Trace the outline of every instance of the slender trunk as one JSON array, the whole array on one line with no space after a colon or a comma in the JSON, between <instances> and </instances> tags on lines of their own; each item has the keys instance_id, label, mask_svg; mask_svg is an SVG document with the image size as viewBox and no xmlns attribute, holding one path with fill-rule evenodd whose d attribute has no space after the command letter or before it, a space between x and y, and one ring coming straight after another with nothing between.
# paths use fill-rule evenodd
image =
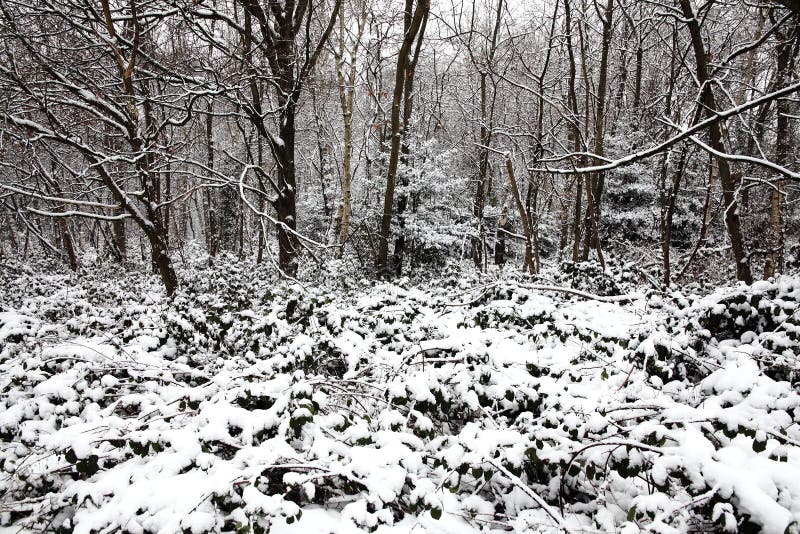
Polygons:
<instances>
[{"instance_id":1,"label":"slender trunk","mask_svg":"<svg viewBox=\"0 0 800 534\"><path fill-rule=\"evenodd\" d=\"M659 188L660 194L661 214L660 223L662 252L663 280L664 285L668 287L671 280L671 261L670 257L672 226L672 221L681 179L684 171L687 156L685 144L682 149L678 166L673 176L672 187L668 192L666 183L669 166L669 149L664 153ZM676 58L678 53L677 26L673 26L672 43L672 50L670 64L669 84L665 101L665 108L664 113L666 117L671 117L676 75ZM700 118L700 109L697 109L693 123ZM666 139L669 135L669 131L665 126L664 135Z\"/></svg>"},{"instance_id":2,"label":"slender trunk","mask_svg":"<svg viewBox=\"0 0 800 534\"><path fill-rule=\"evenodd\" d=\"M595 142L594 153L602 157L604 153L604 127L608 78L608 65L612 39L614 0L608 0L603 18L602 44L597 96L597 103L595 119ZM587 213L590 226L587 230L587 240L591 231L591 243L595 249L600 263L604 264L598 229L601 216L601 201L604 190L605 173L601 172L593 176L591 182L591 192L587 192Z\"/></svg>"},{"instance_id":3,"label":"slender trunk","mask_svg":"<svg viewBox=\"0 0 800 534\"><path fill-rule=\"evenodd\" d=\"M414 52L407 66L403 91L403 105L401 146L400 151L400 161L403 165L403 171L398 176L401 190L397 203L397 212L398 228L393 257L395 276L401 276L406 248L406 212L409 202L410 169L411 165L410 156L409 136L414 100L414 74L421 50L422 40L426 29L427 15L422 19L418 32L421 37L417 40ZM412 23L411 1L408 0L404 25L405 31L409 31Z\"/></svg>"},{"instance_id":4,"label":"slender trunk","mask_svg":"<svg viewBox=\"0 0 800 534\"><path fill-rule=\"evenodd\" d=\"M534 186L530 178L526 198L526 209L530 227L533 249L534 272L539 274L541 267L538 230L538 215L537 208L539 192L538 186Z\"/></svg>"},{"instance_id":5,"label":"slender trunk","mask_svg":"<svg viewBox=\"0 0 800 534\"><path fill-rule=\"evenodd\" d=\"M737 193L738 183L736 177L732 175L728 160L722 157L716 157L725 207L725 221L735 261L737 279L748 284L752 282L752 276L745 248L737 202ZM699 22L696 17L690 0L679 0L683 15L690 33L692 45L695 57L697 79L700 85L701 99L709 117L713 117L716 109L716 101L708 71L708 58L703 39ZM724 142L721 121L716 121L709 125L710 144L711 148L719 152L726 153Z\"/></svg>"},{"instance_id":6,"label":"slender trunk","mask_svg":"<svg viewBox=\"0 0 800 534\"><path fill-rule=\"evenodd\" d=\"M68 220L65 216L57 217L54 229L58 229L54 233L60 242L63 252L67 259L69 267L73 271L78 270L78 259L73 239L70 230ZM57 182L53 181L51 185L55 194L61 196L61 190ZM66 208L63 204L56 206L54 211L61 212L66 212Z\"/></svg>"},{"instance_id":7,"label":"slender trunk","mask_svg":"<svg viewBox=\"0 0 800 534\"><path fill-rule=\"evenodd\" d=\"M26 225L25 237L22 257L23 261L27 259L29 251L30 241L30 227Z\"/></svg>"},{"instance_id":8,"label":"slender trunk","mask_svg":"<svg viewBox=\"0 0 800 534\"><path fill-rule=\"evenodd\" d=\"M218 236L216 214L211 188L205 187L202 189L203 211L203 218L205 234L206 248L209 255L213 257L217 254L218 244ZM213 170L215 165L213 127L213 101L209 101L207 110L205 130L207 153L207 165L209 169Z\"/></svg>"},{"instance_id":9,"label":"slender trunk","mask_svg":"<svg viewBox=\"0 0 800 534\"><path fill-rule=\"evenodd\" d=\"M278 243L279 267L285 274L292 277L296 276L298 267L297 259L299 250L299 241L296 231L296 177L295 154L295 120L296 104L292 99L284 104L279 135L281 142L275 149L278 169L278 195L273 205L275 209L277 222L276 227Z\"/></svg>"},{"instance_id":10,"label":"slender trunk","mask_svg":"<svg viewBox=\"0 0 800 534\"><path fill-rule=\"evenodd\" d=\"M338 246L336 252L336 257L341 258L344 252L344 248L349 234L349 228L351 217L351 192L352 172L351 165L352 143L352 128L351 124L352 110L351 105L344 116L344 153L343 158L342 195L341 214L338 241ZM350 102L352 105L352 97L350 97Z\"/></svg>"},{"instance_id":11,"label":"slender trunk","mask_svg":"<svg viewBox=\"0 0 800 534\"><path fill-rule=\"evenodd\" d=\"M764 269L764 279L769 278L783 271L784 251L783 219L782 206L785 189L785 182L784 178L778 178L770 192L769 219L767 241L768 252ZM781 97L777 102L775 163L782 166L787 164L792 154L792 140L790 136L789 114L791 113L791 105L790 100ZM793 69L793 50L796 54L795 42L797 30L795 26L794 35L778 35L780 42L778 46L776 81L778 87L784 87L790 80Z\"/></svg>"},{"instance_id":12,"label":"slender trunk","mask_svg":"<svg viewBox=\"0 0 800 534\"><path fill-rule=\"evenodd\" d=\"M710 181L705 193L704 206L701 219L701 227L698 239L684 266L676 277L676 280L683 278L700 248L706 239L707 227L707 223L705 215L711 203L711 193L712 191Z\"/></svg>"},{"instance_id":13,"label":"slender trunk","mask_svg":"<svg viewBox=\"0 0 800 534\"><path fill-rule=\"evenodd\" d=\"M581 134L578 120L579 112L576 88L576 74L577 70L572 39L572 25L570 0L565 0L565 12L566 42L569 61L568 94L568 98L572 114L570 122L572 127L571 134L573 145L573 149L576 153L581 151ZM581 203L582 195L582 182L580 176L575 179L576 185L573 218L573 240L572 261L577 263L579 255L579 248L581 237L581 226L580 222L582 209Z\"/></svg>"},{"instance_id":14,"label":"slender trunk","mask_svg":"<svg viewBox=\"0 0 800 534\"><path fill-rule=\"evenodd\" d=\"M14 217L10 215L6 216L8 217L4 217L5 221L1 226L6 229L11 251L19 255L20 249L17 237L17 230L16 225L14 222Z\"/></svg>"},{"instance_id":15,"label":"slender trunk","mask_svg":"<svg viewBox=\"0 0 800 534\"><path fill-rule=\"evenodd\" d=\"M743 103L750 88L754 73L754 63L757 49L753 48L748 54L744 71L744 77L742 81L740 89L735 98L735 104L739 105ZM745 128L740 132L741 136L747 136L747 154L752 156L753 152L755 139L761 140L763 133L763 123L766 118L767 111L770 107L770 101L763 105L762 112L757 112L756 116L761 117L756 122L753 128L754 132L747 132ZM753 37L753 41L758 41L762 36L763 31L766 18L764 9L758 9L759 18L757 27ZM747 210L749 203L749 189L745 188L742 192L741 204L743 209ZM774 88L774 81L775 74L773 74L773 79L767 85L770 91ZM747 119L751 118L756 110L747 113Z\"/></svg>"},{"instance_id":16,"label":"slender trunk","mask_svg":"<svg viewBox=\"0 0 800 534\"><path fill-rule=\"evenodd\" d=\"M584 141L580 147L586 152L588 140L590 136L591 100L592 90L589 73L587 57L588 53L588 38L584 30L583 25L586 21L580 20L578 26L578 32L580 44L582 76L584 91L583 136ZM592 226L590 216L592 212L586 207L582 234L584 237L584 245L581 258L584 261L588 260L590 239L592 230ZM579 187L579 191L582 191L587 181L579 176L578 179ZM583 167L588 165L588 159L585 155L580 157L580 165ZM586 6L584 1L583 11L585 12ZM579 219L580 214L576 215Z\"/></svg>"},{"instance_id":17,"label":"slender trunk","mask_svg":"<svg viewBox=\"0 0 800 534\"><path fill-rule=\"evenodd\" d=\"M530 221L529 220L523 203L520 194L514 171L513 164L510 154L507 154L505 164L512 193L517 207L523 230L525 241L525 255L522 270L531 274L535 273L535 266L533 258L533 241Z\"/></svg>"},{"instance_id":18,"label":"slender trunk","mask_svg":"<svg viewBox=\"0 0 800 534\"><path fill-rule=\"evenodd\" d=\"M590 175L586 173L584 187L586 191L586 200L587 206L586 225L587 225L584 242L584 253L583 257L584 261L588 260L590 246L594 247L597 257L602 269L605 270L605 264L599 237L597 218L595 211L596 202L594 198L594 189L592 185Z\"/></svg>"},{"instance_id":19,"label":"slender trunk","mask_svg":"<svg viewBox=\"0 0 800 534\"><path fill-rule=\"evenodd\" d=\"M498 224L495 237L494 252L494 261L495 265L501 266L505 264L506 260L505 253L505 248L506 236L510 228L510 224L508 216L507 208L504 204L501 215L498 220Z\"/></svg>"},{"instance_id":20,"label":"slender trunk","mask_svg":"<svg viewBox=\"0 0 800 534\"><path fill-rule=\"evenodd\" d=\"M172 175L170 163L168 161L164 175L164 193L167 200L172 200ZM165 231L165 238L169 246L171 219L171 210L172 204L168 203L164 205L163 224Z\"/></svg>"},{"instance_id":21,"label":"slender trunk","mask_svg":"<svg viewBox=\"0 0 800 534\"><path fill-rule=\"evenodd\" d=\"M641 110L641 96L643 68L643 47L641 37L639 37L636 53L635 76L633 106L634 116L633 129L635 132L639 130Z\"/></svg>"},{"instance_id":22,"label":"slender trunk","mask_svg":"<svg viewBox=\"0 0 800 534\"><path fill-rule=\"evenodd\" d=\"M257 216L258 228L257 234L258 246L257 251L256 264L261 264L263 260L263 255L266 243L265 242L265 237L263 220L260 214L264 212L265 206L264 194L258 194L258 205L259 215ZM262 136L258 136L257 147L258 168L263 170L263 140Z\"/></svg>"},{"instance_id":23,"label":"slender trunk","mask_svg":"<svg viewBox=\"0 0 800 534\"><path fill-rule=\"evenodd\" d=\"M555 30L559 6L559 2L557 0L552 15L548 35L548 46L545 58L537 80L538 101L537 106L536 131L536 139L533 147L537 166L544 156L543 140L544 136L544 112L545 108L544 85L544 80L549 67L554 42ZM540 272L540 257L538 231L538 218L537 203L539 191L538 183L534 186L534 175L528 174L528 188L526 198L526 209L531 228L533 240L535 271Z\"/></svg>"},{"instance_id":24,"label":"slender trunk","mask_svg":"<svg viewBox=\"0 0 800 534\"><path fill-rule=\"evenodd\" d=\"M632 21L626 17L625 22L625 29L623 41L620 50L620 56L619 60L620 66L620 73L619 84L617 88L617 93L615 97L615 110L616 114L615 118L612 122L611 129L611 136L615 134L618 123L623 110L627 111L624 105L627 91L627 85L629 73L627 56L631 35L634 31Z\"/></svg>"},{"instance_id":25,"label":"slender trunk","mask_svg":"<svg viewBox=\"0 0 800 534\"><path fill-rule=\"evenodd\" d=\"M58 225L62 246L67 257L69 266L72 271L76 271L78 268L78 260L68 222L65 217L58 217Z\"/></svg>"},{"instance_id":26,"label":"slender trunk","mask_svg":"<svg viewBox=\"0 0 800 534\"><path fill-rule=\"evenodd\" d=\"M337 76L339 84L339 95L343 121L343 171L341 187L341 201L339 217L339 226L338 245L336 251L336 257L341 258L344 252L344 248L348 237L352 210L351 205L352 173L351 163L352 157L352 118L354 107L355 84L357 72L356 67L356 58L366 23L367 17L366 1L362 1L360 6L361 10L357 32L349 58L349 68L346 80L343 71L346 48L344 3L340 8L339 15L339 52L337 60Z\"/></svg>"},{"instance_id":27,"label":"slender trunk","mask_svg":"<svg viewBox=\"0 0 800 534\"><path fill-rule=\"evenodd\" d=\"M486 235L484 216L485 204L486 182L489 155L488 144L490 142L488 129L486 123L486 71L480 71L480 143L478 176L475 188L475 197L473 207L473 214L477 222L477 235L473 237L472 248L472 255L475 266L482 271Z\"/></svg>"},{"instance_id":28,"label":"slender trunk","mask_svg":"<svg viewBox=\"0 0 800 534\"><path fill-rule=\"evenodd\" d=\"M686 161L686 149L684 148L681 152L679 163L672 178L671 189L667 192L666 205L662 220L662 240L663 282L665 286L669 286L671 279L671 266L670 259L671 239L674 213L677 199L680 187L681 178L684 174Z\"/></svg>"},{"instance_id":29,"label":"slender trunk","mask_svg":"<svg viewBox=\"0 0 800 534\"><path fill-rule=\"evenodd\" d=\"M115 255L120 262L124 263L127 258L127 238L125 224L125 219L115 219L112 224L113 238L113 244L115 251ZM114 213L116 215L122 215L125 211L121 208L117 208Z\"/></svg>"},{"instance_id":30,"label":"slender trunk","mask_svg":"<svg viewBox=\"0 0 800 534\"><path fill-rule=\"evenodd\" d=\"M744 102L746 94L752 80L754 72L754 64L757 48L754 48L748 52L744 73L744 78L735 99L735 104L739 105ZM759 8L758 11L759 16L757 26L752 39L755 42L761 39L766 19L765 10ZM780 55L780 48L778 52Z\"/></svg>"},{"instance_id":31,"label":"slender trunk","mask_svg":"<svg viewBox=\"0 0 800 534\"><path fill-rule=\"evenodd\" d=\"M413 16L406 32L398 55L391 114L391 145L389 161L387 172L387 180L381 224L379 249L375 267L379 276L388 276L388 252L398 165L402 138L404 134L401 122L401 106L403 102L403 95L406 84L406 77L412 75L409 68L409 54L413 43L419 34L420 43L423 35L420 30L429 13L430 5L427 0L418 0ZM410 15L412 0L406 0L406 10Z\"/></svg>"}]
</instances>

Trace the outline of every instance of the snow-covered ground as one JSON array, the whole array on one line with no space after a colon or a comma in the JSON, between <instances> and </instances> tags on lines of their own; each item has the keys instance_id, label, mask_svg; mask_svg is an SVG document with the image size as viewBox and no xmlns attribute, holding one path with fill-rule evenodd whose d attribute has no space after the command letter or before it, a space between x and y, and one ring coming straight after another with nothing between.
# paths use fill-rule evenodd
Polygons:
<instances>
[{"instance_id":1,"label":"snow-covered ground","mask_svg":"<svg viewBox=\"0 0 800 534\"><path fill-rule=\"evenodd\" d=\"M383 533L730 531L798 532L800 523L800 398L798 382L800 278L727 288L700 295L654 292L625 281L607 292L624 295L597 299L588 285L556 277L542 282L446 277L433 282L300 288L222 270L197 272L173 301L167 301L148 277L17 275L5 278L0 306L0 534L26 529L71 532L257 532L317 534L375 531Z\"/></svg>"}]
</instances>

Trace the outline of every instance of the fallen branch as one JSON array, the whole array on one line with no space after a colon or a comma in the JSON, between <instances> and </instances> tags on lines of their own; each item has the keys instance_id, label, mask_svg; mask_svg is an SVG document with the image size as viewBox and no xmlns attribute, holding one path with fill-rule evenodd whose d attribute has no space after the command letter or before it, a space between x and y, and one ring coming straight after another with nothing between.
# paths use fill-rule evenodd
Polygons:
<instances>
[{"instance_id":1,"label":"fallen branch","mask_svg":"<svg viewBox=\"0 0 800 534\"><path fill-rule=\"evenodd\" d=\"M549 291L565 293L581 297L586 299L612 303L629 302L645 297L639 293L632 293L627 295L609 296L603 296L597 295L571 288L537 284L521 285L521 287L528 289L540 291Z\"/></svg>"}]
</instances>

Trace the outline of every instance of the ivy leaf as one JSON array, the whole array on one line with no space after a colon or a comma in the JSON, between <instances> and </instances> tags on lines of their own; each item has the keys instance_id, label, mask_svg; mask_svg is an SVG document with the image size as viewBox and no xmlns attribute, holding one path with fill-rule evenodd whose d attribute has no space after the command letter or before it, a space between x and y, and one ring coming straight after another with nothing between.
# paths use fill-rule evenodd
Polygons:
<instances>
[{"instance_id":1,"label":"ivy leaf","mask_svg":"<svg viewBox=\"0 0 800 534\"><path fill-rule=\"evenodd\" d=\"M632 522L635 520L636 514L636 507L635 505L630 508L630 509L627 515L627 521Z\"/></svg>"},{"instance_id":2,"label":"ivy leaf","mask_svg":"<svg viewBox=\"0 0 800 534\"><path fill-rule=\"evenodd\" d=\"M586 470L586 477L589 479L593 479L596 471L594 464L590 463L588 463L585 470Z\"/></svg>"},{"instance_id":3,"label":"ivy leaf","mask_svg":"<svg viewBox=\"0 0 800 534\"><path fill-rule=\"evenodd\" d=\"M80 460L76 463L76 468L78 472L87 476L90 477L99 471L98 460L99 459L97 455L90 455L88 458Z\"/></svg>"}]
</instances>

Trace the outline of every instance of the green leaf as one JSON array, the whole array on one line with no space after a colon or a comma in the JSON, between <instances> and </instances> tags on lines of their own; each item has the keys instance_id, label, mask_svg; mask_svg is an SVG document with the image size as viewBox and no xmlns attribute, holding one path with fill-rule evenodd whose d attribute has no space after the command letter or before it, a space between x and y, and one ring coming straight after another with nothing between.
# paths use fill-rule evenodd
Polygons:
<instances>
[{"instance_id":1,"label":"green leaf","mask_svg":"<svg viewBox=\"0 0 800 534\"><path fill-rule=\"evenodd\" d=\"M146 456L149 452L150 446L149 442L144 444L138 443L134 441L130 441L129 444L134 454L141 456Z\"/></svg>"},{"instance_id":2,"label":"green leaf","mask_svg":"<svg viewBox=\"0 0 800 534\"><path fill-rule=\"evenodd\" d=\"M437 507L438 508L433 508L430 510L431 516L433 519L438 520L441 518L442 514L442 509Z\"/></svg>"},{"instance_id":3,"label":"green leaf","mask_svg":"<svg viewBox=\"0 0 800 534\"><path fill-rule=\"evenodd\" d=\"M593 479L596 471L594 464L590 463L588 463L585 469L586 473L586 477L589 479Z\"/></svg>"},{"instance_id":4,"label":"green leaf","mask_svg":"<svg viewBox=\"0 0 800 534\"><path fill-rule=\"evenodd\" d=\"M98 463L98 459L99 459L97 455L92 455L87 458L80 460L76 463L76 468L78 472L87 476L90 477L98 471L99 471Z\"/></svg>"},{"instance_id":5,"label":"green leaf","mask_svg":"<svg viewBox=\"0 0 800 534\"><path fill-rule=\"evenodd\" d=\"M627 515L627 521L632 522L635 520L636 514L636 506L632 506L629 511Z\"/></svg>"}]
</instances>

